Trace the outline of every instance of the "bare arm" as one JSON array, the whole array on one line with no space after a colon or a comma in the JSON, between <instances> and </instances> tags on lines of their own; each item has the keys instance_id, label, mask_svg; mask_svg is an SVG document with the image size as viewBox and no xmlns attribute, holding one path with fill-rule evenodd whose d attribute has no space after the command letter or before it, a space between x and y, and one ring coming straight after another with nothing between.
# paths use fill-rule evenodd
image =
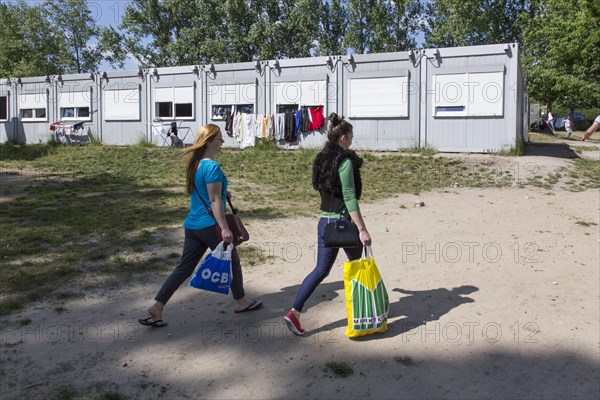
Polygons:
<instances>
[{"instance_id":1,"label":"bare arm","mask_svg":"<svg viewBox=\"0 0 600 400\"><path fill-rule=\"evenodd\" d=\"M216 221L220 228L221 228L223 241L227 243L233 243L233 235L227 224L225 216L225 211L221 200L222 182L213 182L207 184L207 189L209 197L210 203L211 208Z\"/></svg>"}]
</instances>

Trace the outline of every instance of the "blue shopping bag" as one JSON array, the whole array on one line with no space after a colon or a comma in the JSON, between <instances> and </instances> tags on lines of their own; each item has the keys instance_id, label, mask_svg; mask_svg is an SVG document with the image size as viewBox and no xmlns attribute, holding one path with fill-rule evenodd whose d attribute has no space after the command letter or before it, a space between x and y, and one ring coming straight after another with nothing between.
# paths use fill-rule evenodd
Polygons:
<instances>
[{"instance_id":1,"label":"blue shopping bag","mask_svg":"<svg viewBox=\"0 0 600 400\"><path fill-rule=\"evenodd\" d=\"M198 266L190 281L190 286L196 288L225 294L228 295L232 279L231 268L231 254L233 250L233 245L229 244L226 249L222 241L214 250L210 252Z\"/></svg>"}]
</instances>

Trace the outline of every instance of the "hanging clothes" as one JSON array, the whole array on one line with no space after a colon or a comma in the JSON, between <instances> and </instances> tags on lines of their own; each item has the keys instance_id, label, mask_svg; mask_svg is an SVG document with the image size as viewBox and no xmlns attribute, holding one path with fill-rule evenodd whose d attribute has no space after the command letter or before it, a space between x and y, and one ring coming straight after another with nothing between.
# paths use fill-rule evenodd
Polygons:
<instances>
[{"instance_id":1,"label":"hanging clothes","mask_svg":"<svg viewBox=\"0 0 600 400\"><path fill-rule=\"evenodd\" d=\"M257 122L256 120L257 126L256 133L256 137L261 138L262 138L262 134L264 127L264 121L261 115L257 115Z\"/></svg>"},{"instance_id":2,"label":"hanging clothes","mask_svg":"<svg viewBox=\"0 0 600 400\"><path fill-rule=\"evenodd\" d=\"M239 143L240 142L242 141L243 133L243 114L239 112L234 116L233 123L233 134Z\"/></svg>"},{"instance_id":3,"label":"hanging clothes","mask_svg":"<svg viewBox=\"0 0 600 400\"><path fill-rule=\"evenodd\" d=\"M285 140L289 142L295 142L296 140L295 128L296 124L295 117L295 113L292 111L288 111L285 113L284 136Z\"/></svg>"},{"instance_id":4,"label":"hanging clothes","mask_svg":"<svg viewBox=\"0 0 600 400\"><path fill-rule=\"evenodd\" d=\"M286 117L285 113L277 113L276 116L275 138L277 140L284 140L286 131L285 126L285 121Z\"/></svg>"},{"instance_id":5,"label":"hanging clothes","mask_svg":"<svg viewBox=\"0 0 600 400\"><path fill-rule=\"evenodd\" d=\"M241 149L254 146L255 145L256 131L257 133L256 126L256 115L252 114L243 114L243 133L240 148Z\"/></svg>"},{"instance_id":6,"label":"hanging clothes","mask_svg":"<svg viewBox=\"0 0 600 400\"><path fill-rule=\"evenodd\" d=\"M259 117L262 119L262 131L259 133L263 139L263 140L268 141L269 141L269 125L270 119L268 115L263 115Z\"/></svg>"},{"instance_id":7,"label":"hanging clothes","mask_svg":"<svg viewBox=\"0 0 600 400\"><path fill-rule=\"evenodd\" d=\"M319 106L315 107L310 107L309 110L311 121L309 128L311 130L319 130L324 124L323 110L323 106Z\"/></svg>"},{"instance_id":8,"label":"hanging clothes","mask_svg":"<svg viewBox=\"0 0 600 400\"><path fill-rule=\"evenodd\" d=\"M303 133L309 132L309 112L307 107L302 107L301 110L301 122L300 131Z\"/></svg>"},{"instance_id":9,"label":"hanging clothes","mask_svg":"<svg viewBox=\"0 0 600 400\"><path fill-rule=\"evenodd\" d=\"M297 110L295 113L295 136L298 137L299 137L301 133L302 115L302 110Z\"/></svg>"},{"instance_id":10,"label":"hanging clothes","mask_svg":"<svg viewBox=\"0 0 600 400\"><path fill-rule=\"evenodd\" d=\"M231 111L229 111L226 113L225 120L225 130L228 136L232 137L233 135L233 115Z\"/></svg>"},{"instance_id":11,"label":"hanging clothes","mask_svg":"<svg viewBox=\"0 0 600 400\"><path fill-rule=\"evenodd\" d=\"M275 137L276 120L276 116L275 114L271 114L269 117L269 128L268 133L269 139L274 139Z\"/></svg>"}]
</instances>

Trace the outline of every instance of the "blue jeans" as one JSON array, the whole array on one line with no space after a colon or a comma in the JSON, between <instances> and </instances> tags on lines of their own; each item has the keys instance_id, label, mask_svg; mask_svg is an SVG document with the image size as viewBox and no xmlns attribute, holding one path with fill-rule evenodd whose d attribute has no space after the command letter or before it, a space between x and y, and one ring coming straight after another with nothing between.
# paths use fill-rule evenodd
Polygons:
<instances>
[{"instance_id":1,"label":"blue jeans","mask_svg":"<svg viewBox=\"0 0 600 400\"><path fill-rule=\"evenodd\" d=\"M304 279L295 300L293 308L301 312L305 303L317 287L329 274L339 252L338 248L325 248L323 238L324 228L328 221L328 218L320 218L318 225L318 243L317 264L313 271ZM362 253L362 246L352 248L343 248L349 260L354 260L360 258Z\"/></svg>"}]
</instances>

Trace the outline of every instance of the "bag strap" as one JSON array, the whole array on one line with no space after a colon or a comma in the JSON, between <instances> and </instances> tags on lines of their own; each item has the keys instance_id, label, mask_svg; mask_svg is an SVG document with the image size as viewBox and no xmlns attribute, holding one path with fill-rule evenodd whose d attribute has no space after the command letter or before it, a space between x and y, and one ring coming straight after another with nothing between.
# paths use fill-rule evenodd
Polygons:
<instances>
[{"instance_id":1,"label":"bag strap","mask_svg":"<svg viewBox=\"0 0 600 400\"><path fill-rule=\"evenodd\" d=\"M208 213L214 218L212 211L202 197L194 183L194 189L196 193L200 199ZM226 195L227 201L233 214L237 215L237 210L233 205L231 201L229 193Z\"/></svg>"},{"instance_id":2,"label":"bag strap","mask_svg":"<svg viewBox=\"0 0 600 400\"><path fill-rule=\"evenodd\" d=\"M216 220L212 211L213 210L209 208L207 204L202 197L199 192L194 182L194 189L199 198L203 204L208 214L211 215L212 218Z\"/></svg>"}]
</instances>

